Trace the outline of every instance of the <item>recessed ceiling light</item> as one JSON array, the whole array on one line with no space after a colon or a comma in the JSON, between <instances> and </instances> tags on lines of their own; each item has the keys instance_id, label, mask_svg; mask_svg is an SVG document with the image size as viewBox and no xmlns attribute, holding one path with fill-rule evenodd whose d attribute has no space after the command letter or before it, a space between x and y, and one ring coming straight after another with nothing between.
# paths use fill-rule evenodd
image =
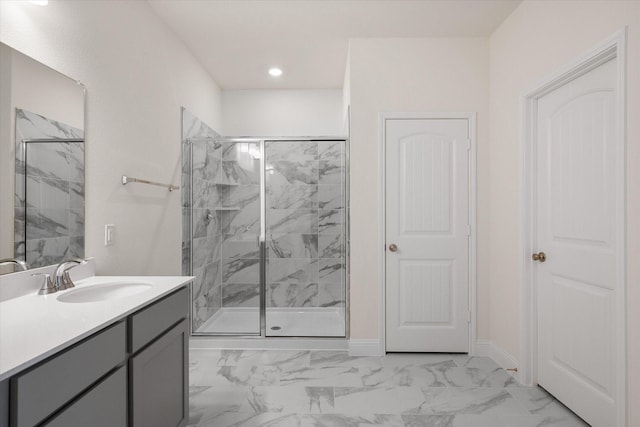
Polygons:
<instances>
[{"instance_id":1,"label":"recessed ceiling light","mask_svg":"<svg viewBox=\"0 0 640 427\"><path fill-rule=\"evenodd\" d=\"M277 77L282 75L282 71L280 68L274 67L269 69L269 74L274 77Z\"/></svg>"}]
</instances>

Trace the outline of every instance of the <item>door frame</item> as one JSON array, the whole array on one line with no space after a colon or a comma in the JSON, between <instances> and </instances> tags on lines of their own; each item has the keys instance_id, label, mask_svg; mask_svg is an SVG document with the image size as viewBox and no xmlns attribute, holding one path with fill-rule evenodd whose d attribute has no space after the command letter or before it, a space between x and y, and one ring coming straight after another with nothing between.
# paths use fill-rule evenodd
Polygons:
<instances>
[{"instance_id":1,"label":"door frame","mask_svg":"<svg viewBox=\"0 0 640 427\"><path fill-rule=\"evenodd\" d=\"M472 112L384 112L379 114L379 167L380 171L378 193L380 202L379 209L379 299L380 303L379 307L380 355L386 354L386 236L386 126L386 120L393 120L464 119L468 120L470 145L469 166L469 220L470 224L469 253L469 293L468 298L470 315L469 324L469 355L476 355L477 328L476 260L476 239L477 235L476 194L477 181L476 164L477 141L476 120L477 114Z\"/></svg>"},{"instance_id":2,"label":"door frame","mask_svg":"<svg viewBox=\"0 0 640 427\"><path fill-rule=\"evenodd\" d=\"M626 410L626 273L626 77L626 26L543 81L520 97L521 111L520 161L521 171L521 233L522 238L520 260L521 317L520 322L520 364L519 381L527 385L536 385L538 376L537 339L537 295L535 270L529 257L537 250L536 233L537 216L536 207L536 151L537 104L541 97L570 82L612 59L616 59L616 88L617 92L616 109L616 161L621 167L616 170L616 250L619 255L617 260L616 271L619 281L616 287L616 345L617 380L616 401L618 425L625 425Z\"/></svg>"}]
</instances>

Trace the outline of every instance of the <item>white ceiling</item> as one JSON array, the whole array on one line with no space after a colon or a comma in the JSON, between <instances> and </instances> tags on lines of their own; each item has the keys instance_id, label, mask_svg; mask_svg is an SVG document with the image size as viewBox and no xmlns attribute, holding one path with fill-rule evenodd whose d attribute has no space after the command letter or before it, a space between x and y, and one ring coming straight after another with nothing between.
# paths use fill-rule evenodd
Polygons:
<instances>
[{"instance_id":1,"label":"white ceiling","mask_svg":"<svg viewBox=\"0 0 640 427\"><path fill-rule=\"evenodd\" d=\"M291 89L326 88L339 88L343 85L349 38L402 37L461 37L490 35L519 4L519 0L149 0L150 5L206 68L217 83L224 89L286 88ZM272 66L283 68L284 74L277 79L269 76L266 71Z\"/></svg>"}]
</instances>

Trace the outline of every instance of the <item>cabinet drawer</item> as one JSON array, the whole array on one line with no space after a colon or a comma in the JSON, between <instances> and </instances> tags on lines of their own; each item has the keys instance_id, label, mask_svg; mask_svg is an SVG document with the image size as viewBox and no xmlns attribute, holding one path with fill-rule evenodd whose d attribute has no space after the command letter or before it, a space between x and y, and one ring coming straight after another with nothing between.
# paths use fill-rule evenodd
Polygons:
<instances>
[{"instance_id":1,"label":"cabinet drawer","mask_svg":"<svg viewBox=\"0 0 640 427\"><path fill-rule=\"evenodd\" d=\"M180 427L186 424L188 416L188 321L184 319L176 325L145 349L130 359L129 364L131 375L130 393L133 404L131 417L134 427Z\"/></svg>"},{"instance_id":2,"label":"cabinet drawer","mask_svg":"<svg viewBox=\"0 0 640 427\"><path fill-rule=\"evenodd\" d=\"M129 348L130 353L134 353L162 333L187 316L188 309L189 305L188 300L188 289L185 287L146 308L130 317L130 325Z\"/></svg>"},{"instance_id":3,"label":"cabinet drawer","mask_svg":"<svg viewBox=\"0 0 640 427\"><path fill-rule=\"evenodd\" d=\"M127 425L127 395L125 391L127 387L126 367L123 366L116 371L51 420L43 425L47 427L123 427Z\"/></svg>"},{"instance_id":4,"label":"cabinet drawer","mask_svg":"<svg viewBox=\"0 0 640 427\"><path fill-rule=\"evenodd\" d=\"M11 425L15 427L30 427L40 422L69 401L120 363L124 361L126 356L126 328L124 322L120 322L51 358L34 368L13 377L11 381Z\"/></svg>"}]
</instances>

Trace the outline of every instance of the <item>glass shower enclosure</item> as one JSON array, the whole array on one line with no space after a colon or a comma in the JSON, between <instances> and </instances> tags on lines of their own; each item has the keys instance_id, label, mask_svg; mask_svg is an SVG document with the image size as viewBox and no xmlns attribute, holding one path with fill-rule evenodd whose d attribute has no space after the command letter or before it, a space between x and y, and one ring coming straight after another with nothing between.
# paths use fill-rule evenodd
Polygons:
<instances>
[{"instance_id":1,"label":"glass shower enclosure","mask_svg":"<svg viewBox=\"0 0 640 427\"><path fill-rule=\"evenodd\" d=\"M284 337L345 337L347 332L346 308L347 226L346 180L347 144L345 140L329 139L237 139L221 138L185 110L183 116L183 273L196 276L192 289L192 334L197 335Z\"/></svg>"}]
</instances>

